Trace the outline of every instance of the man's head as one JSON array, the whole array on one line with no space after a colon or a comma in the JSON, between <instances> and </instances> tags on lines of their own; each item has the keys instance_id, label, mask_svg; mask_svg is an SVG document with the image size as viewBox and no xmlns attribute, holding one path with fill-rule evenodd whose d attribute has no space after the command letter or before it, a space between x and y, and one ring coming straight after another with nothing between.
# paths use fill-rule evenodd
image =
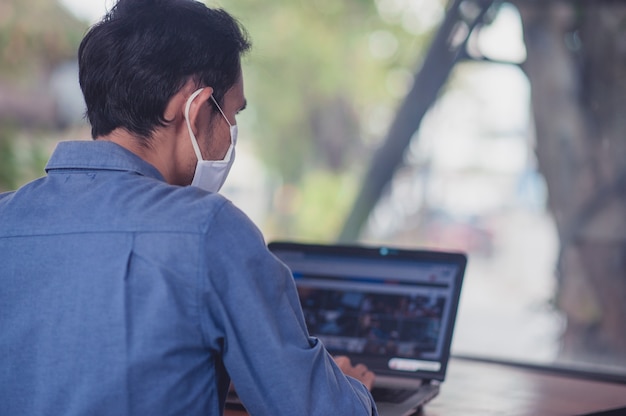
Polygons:
<instances>
[{"instance_id":1,"label":"man's head","mask_svg":"<svg viewBox=\"0 0 626 416\"><path fill-rule=\"evenodd\" d=\"M211 88L213 97L219 105L223 104L224 95L240 80L240 56L251 47L245 33L236 20L222 10L210 9L203 4L192 0L119 0L115 7L97 24L91 28L81 43L79 50L79 79L87 107L87 115L92 127L92 137L96 138L107 135L120 128L143 140L142 144L147 146L156 128L167 126L166 109L172 97L191 81L198 87L207 86ZM212 107L212 111L217 113L217 108Z\"/></svg>"}]
</instances>

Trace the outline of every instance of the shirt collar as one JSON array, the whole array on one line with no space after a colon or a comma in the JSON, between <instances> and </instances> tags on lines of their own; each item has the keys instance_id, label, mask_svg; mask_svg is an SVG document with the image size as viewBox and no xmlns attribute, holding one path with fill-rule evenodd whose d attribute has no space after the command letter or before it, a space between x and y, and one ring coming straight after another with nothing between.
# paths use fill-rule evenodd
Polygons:
<instances>
[{"instance_id":1,"label":"shirt collar","mask_svg":"<svg viewBox=\"0 0 626 416\"><path fill-rule=\"evenodd\" d=\"M107 141L93 140L95 141L69 141L57 143L57 146L45 168L47 173L54 170L73 169L123 171L128 171L163 181L165 180L161 173L152 165L148 163L130 151L115 143Z\"/></svg>"}]
</instances>

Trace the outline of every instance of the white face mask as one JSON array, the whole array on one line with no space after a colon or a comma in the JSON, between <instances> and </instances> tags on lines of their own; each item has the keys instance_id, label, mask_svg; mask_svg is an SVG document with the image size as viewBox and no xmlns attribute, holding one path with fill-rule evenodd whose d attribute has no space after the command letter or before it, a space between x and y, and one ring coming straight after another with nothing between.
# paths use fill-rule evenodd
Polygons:
<instances>
[{"instance_id":1,"label":"white face mask","mask_svg":"<svg viewBox=\"0 0 626 416\"><path fill-rule=\"evenodd\" d=\"M230 136L231 140L229 148L225 156L222 160L203 160L196 138L192 130L189 118L189 111L191 103L203 89L203 87L193 93L186 102L185 111L185 116L189 134L192 144L198 160L191 185L195 186L210 192L218 192L224 183L232 166L235 156L235 146L237 139L238 132L237 125L231 125L220 107L212 95L211 98L224 118L230 129Z\"/></svg>"}]
</instances>

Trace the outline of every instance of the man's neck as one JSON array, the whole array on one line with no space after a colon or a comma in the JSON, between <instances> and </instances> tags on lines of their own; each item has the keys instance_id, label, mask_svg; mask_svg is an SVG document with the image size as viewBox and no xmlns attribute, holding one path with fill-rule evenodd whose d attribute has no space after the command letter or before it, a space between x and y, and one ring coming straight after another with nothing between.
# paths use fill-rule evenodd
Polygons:
<instances>
[{"instance_id":1,"label":"man's neck","mask_svg":"<svg viewBox=\"0 0 626 416\"><path fill-rule=\"evenodd\" d=\"M175 178L172 156L174 149L167 149L169 140L163 140L162 134L156 134L152 137L148 139L142 138L122 128L118 128L106 135L97 137L96 140L109 141L117 144L154 166L161 173L168 183L175 183L174 176Z\"/></svg>"}]
</instances>

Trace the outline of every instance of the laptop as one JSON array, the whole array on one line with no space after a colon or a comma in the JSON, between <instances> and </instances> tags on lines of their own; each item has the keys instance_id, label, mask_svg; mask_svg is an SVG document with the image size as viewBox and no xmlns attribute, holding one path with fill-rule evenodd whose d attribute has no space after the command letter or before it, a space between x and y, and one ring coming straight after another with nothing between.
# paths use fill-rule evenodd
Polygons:
<instances>
[{"instance_id":1,"label":"laptop","mask_svg":"<svg viewBox=\"0 0 626 416\"><path fill-rule=\"evenodd\" d=\"M332 355L348 355L353 363L363 363L377 375L372 393L381 416L411 415L420 411L422 406L436 396L445 377L456 316L467 259L464 253L358 246L306 244L293 242L271 242L268 246L271 252L286 264L292 271L310 335L320 339Z\"/></svg>"}]
</instances>

